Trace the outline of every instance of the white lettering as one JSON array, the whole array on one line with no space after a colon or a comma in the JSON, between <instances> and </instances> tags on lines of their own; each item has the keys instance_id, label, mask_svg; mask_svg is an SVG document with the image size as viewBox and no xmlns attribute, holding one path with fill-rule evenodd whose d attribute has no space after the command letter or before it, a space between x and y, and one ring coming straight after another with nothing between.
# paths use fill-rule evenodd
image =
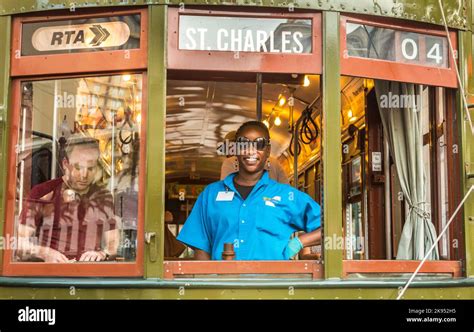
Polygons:
<instances>
[{"instance_id":1,"label":"white lettering","mask_svg":"<svg viewBox=\"0 0 474 332\"><path fill-rule=\"evenodd\" d=\"M228 38L229 34L227 30L225 29L219 29L217 32L217 49L220 51L227 51L228 49L228 43L222 41L223 37Z\"/></svg>"},{"instance_id":2,"label":"white lettering","mask_svg":"<svg viewBox=\"0 0 474 332\"><path fill-rule=\"evenodd\" d=\"M196 30L199 32L200 36L199 35L200 41L200 50L205 50L205 33L209 30L206 28L200 28Z\"/></svg>"},{"instance_id":3,"label":"white lettering","mask_svg":"<svg viewBox=\"0 0 474 332\"><path fill-rule=\"evenodd\" d=\"M283 31L282 34L282 39L281 37L282 43L282 53L291 53L291 50L289 49L287 49L287 45L289 45L291 40L289 38L291 34L291 32L289 31Z\"/></svg>"},{"instance_id":4,"label":"white lettering","mask_svg":"<svg viewBox=\"0 0 474 332\"><path fill-rule=\"evenodd\" d=\"M186 43L185 48L188 49L192 49L190 50L196 49L196 42L194 39L193 35L197 34L196 33L196 29L192 28L188 28L186 31L186 37L190 42L191 43Z\"/></svg>"},{"instance_id":5,"label":"white lettering","mask_svg":"<svg viewBox=\"0 0 474 332\"><path fill-rule=\"evenodd\" d=\"M295 43L296 45L297 43L297 47L294 47L293 50L294 53L303 53L304 50L303 45L301 41L301 39L303 36L302 32L301 32L298 31L293 34L293 39Z\"/></svg>"},{"instance_id":6,"label":"white lettering","mask_svg":"<svg viewBox=\"0 0 474 332\"><path fill-rule=\"evenodd\" d=\"M48 325L55 325L55 309L35 309L27 307L18 311L18 322L48 322Z\"/></svg>"},{"instance_id":7,"label":"white lettering","mask_svg":"<svg viewBox=\"0 0 474 332\"><path fill-rule=\"evenodd\" d=\"M257 51L262 52L267 52L266 41L268 38L266 31L261 30L257 30L256 35Z\"/></svg>"}]
</instances>

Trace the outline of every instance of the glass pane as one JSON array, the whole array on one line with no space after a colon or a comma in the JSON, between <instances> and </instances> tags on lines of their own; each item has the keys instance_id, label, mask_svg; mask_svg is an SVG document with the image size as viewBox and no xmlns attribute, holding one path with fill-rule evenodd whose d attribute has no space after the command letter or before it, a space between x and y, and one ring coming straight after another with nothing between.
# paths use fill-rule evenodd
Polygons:
<instances>
[{"instance_id":1,"label":"glass pane","mask_svg":"<svg viewBox=\"0 0 474 332\"><path fill-rule=\"evenodd\" d=\"M126 16L120 16L71 20L53 21L30 23L26 23L22 25L22 37L21 54L24 56L69 53L89 52L94 51L136 49L140 47L140 24L141 19L140 15L130 15Z\"/></svg>"},{"instance_id":2,"label":"glass pane","mask_svg":"<svg viewBox=\"0 0 474 332\"><path fill-rule=\"evenodd\" d=\"M137 74L26 82L21 85L22 98L17 153L17 182L15 231L20 246L13 256L16 261L72 262L79 261L135 261L138 206L138 176L142 91L142 75Z\"/></svg>"},{"instance_id":3,"label":"glass pane","mask_svg":"<svg viewBox=\"0 0 474 332\"><path fill-rule=\"evenodd\" d=\"M287 84L296 78L289 75L273 76L263 76L262 99L262 122L269 128L271 145L257 151L257 157L243 157L236 146L236 132L242 124L256 118L256 82L241 82L230 76L220 80L213 80L210 72L201 81L189 80L167 80L166 136L166 195L165 208L179 226L177 239L195 250L194 258L218 260L229 258L240 260L289 260L284 251L295 232L302 231L313 232L320 217L313 198L307 196L286 185L292 172L293 158L289 156L288 148L291 140L290 123L297 120L308 105L305 100L317 102L320 98L319 77L310 75L306 78L314 85L304 86L304 74L290 88ZM312 139L309 144L301 144L299 171L304 169L303 162L309 167L312 180L305 181L305 174L301 173L298 178L301 184L301 190L308 189L311 181L313 194L315 175L311 167L320 153L320 117L318 110L314 110L315 125L306 124L305 141ZM237 174L248 174L247 167L259 166L260 177L264 174L280 184L274 183L275 191L267 192L267 185L258 190L252 189L246 193L232 180ZM165 230L164 243L165 252L173 252L174 234ZM181 257L192 260L194 253L189 248L184 255L165 255L165 259L172 260ZM222 193L232 193L232 199L221 200L218 192L209 194L217 186L222 186ZM305 259L316 259L314 253L308 248ZM299 195L297 207L291 207L293 195ZM221 180L227 179L231 184L227 192ZM300 221L302 215L308 215L305 228ZM234 258L229 256L229 247L234 249Z\"/></svg>"},{"instance_id":4,"label":"glass pane","mask_svg":"<svg viewBox=\"0 0 474 332\"><path fill-rule=\"evenodd\" d=\"M312 25L311 20L299 19L248 18L242 17L224 17L181 15L179 21L179 49L184 50L219 51L229 51L275 53L312 53Z\"/></svg>"},{"instance_id":5,"label":"glass pane","mask_svg":"<svg viewBox=\"0 0 474 332\"><path fill-rule=\"evenodd\" d=\"M437 152L438 176L438 184L439 202L437 202L441 223L440 225L442 230L445 226L449 218L448 214L449 210L449 194L448 180L449 176L448 169L448 156L450 152L448 149L447 140L447 127L445 115L445 89L436 87L436 91L438 104L436 106L436 127L438 140L436 146ZM443 259L450 259L449 244L449 227L441 238L440 255Z\"/></svg>"},{"instance_id":6,"label":"glass pane","mask_svg":"<svg viewBox=\"0 0 474 332\"><path fill-rule=\"evenodd\" d=\"M447 38L423 34L400 31L361 24L347 22L346 27L347 56L384 60L428 66L448 68L448 47Z\"/></svg>"}]
</instances>

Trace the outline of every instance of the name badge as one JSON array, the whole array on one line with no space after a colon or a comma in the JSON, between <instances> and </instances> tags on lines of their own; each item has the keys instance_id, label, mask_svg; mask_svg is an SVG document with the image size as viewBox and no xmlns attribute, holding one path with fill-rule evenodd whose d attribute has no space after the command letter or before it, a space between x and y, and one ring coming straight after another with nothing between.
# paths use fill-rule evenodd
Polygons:
<instances>
[{"instance_id":1,"label":"name badge","mask_svg":"<svg viewBox=\"0 0 474 332\"><path fill-rule=\"evenodd\" d=\"M234 196L234 192L232 191L220 191L217 196L216 199L216 201L232 201Z\"/></svg>"}]
</instances>

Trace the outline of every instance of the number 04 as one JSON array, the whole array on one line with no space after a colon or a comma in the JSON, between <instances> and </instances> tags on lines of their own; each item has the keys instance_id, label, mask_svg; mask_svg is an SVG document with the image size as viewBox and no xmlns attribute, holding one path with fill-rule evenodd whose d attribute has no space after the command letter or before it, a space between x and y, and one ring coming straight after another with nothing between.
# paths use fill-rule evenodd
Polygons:
<instances>
[{"instance_id":1,"label":"number 04","mask_svg":"<svg viewBox=\"0 0 474 332\"><path fill-rule=\"evenodd\" d=\"M439 43L435 43L432 47L427 54L427 58L435 60L437 64L440 64L442 60L442 58L440 50L440 45Z\"/></svg>"}]
</instances>

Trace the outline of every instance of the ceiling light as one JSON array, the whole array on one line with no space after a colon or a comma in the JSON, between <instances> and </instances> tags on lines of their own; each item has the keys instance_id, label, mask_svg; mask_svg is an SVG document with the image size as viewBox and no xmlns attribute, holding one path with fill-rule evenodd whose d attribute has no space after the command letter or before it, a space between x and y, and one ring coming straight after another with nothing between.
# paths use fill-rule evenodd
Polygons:
<instances>
[{"instance_id":1,"label":"ceiling light","mask_svg":"<svg viewBox=\"0 0 474 332\"><path fill-rule=\"evenodd\" d=\"M304 81L303 85L304 87L308 87L310 84L311 83L308 75L305 75L304 77Z\"/></svg>"}]
</instances>

